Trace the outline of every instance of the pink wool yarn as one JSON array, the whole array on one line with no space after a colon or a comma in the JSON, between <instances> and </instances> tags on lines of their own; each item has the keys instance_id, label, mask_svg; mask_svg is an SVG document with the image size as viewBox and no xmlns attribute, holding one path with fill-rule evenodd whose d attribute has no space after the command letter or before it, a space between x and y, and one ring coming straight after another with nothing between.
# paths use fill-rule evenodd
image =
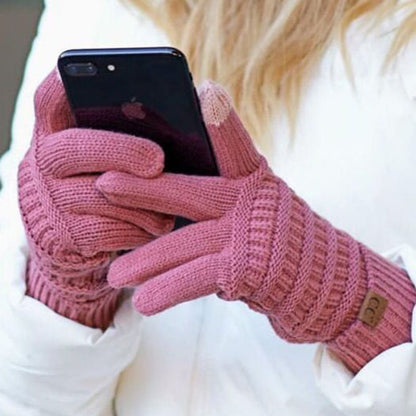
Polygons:
<instances>
[{"instance_id":1,"label":"pink wool yarn","mask_svg":"<svg viewBox=\"0 0 416 416\"><path fill-rule=\"evenodd\" d=\"M269 168L266 161L255 149L249 136L232 107L230 100L224 89L208 81L200 90L201 107L222 177L197 177L166 173L151 179L143 179L127 173L107 172L97 180L97 186L115 206L148 209L189 218L197 223L162 237L115 260L109 268L108 280L113 287L138 286L133 299L135 307L144 314L151 315L182 302L214 293L226 300L242 300L251 308L267 316L278 335L292 342L327 342L352 371L357 371L373 357L390 347L410 340L411 311L416 301L416 292L405 271L392 264L319 216L278 177ZM380 322L374 327L359 319L360 310L370 288L387 300L388 304Z\"/></svg>"},{"instance_id":2,"label":"pink wool yarn","mask_svg":"<svg viewBox=\"0 0 416 416\"><path fill-rule=\"evenodd\" d=\"M19 167L18 180L20 210L29 243L30 253L27 271L27 294L41 301L60 314L89 326L105 329L111 322L117 306L117 292L107 284L106 275L109 263L117 251L135 248L170 230L173 222L171 217L143 210L118 207L109 204L94 185L98 174L111 170L119 170L147 178L159 175L163 169L164 157L162 150L152 142L124 134L96 130L75 128L61 81L54 69L39 87L35 96L35 113L36 119L32 143Z\"/></svg>"}]
</instances>

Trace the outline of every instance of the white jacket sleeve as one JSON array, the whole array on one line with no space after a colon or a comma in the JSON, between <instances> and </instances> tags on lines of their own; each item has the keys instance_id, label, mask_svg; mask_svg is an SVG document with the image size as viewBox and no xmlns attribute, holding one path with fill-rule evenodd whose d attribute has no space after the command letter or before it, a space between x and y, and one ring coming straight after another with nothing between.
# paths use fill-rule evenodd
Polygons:
<instances>
[{"instance_id":1,"label":"white jacket sleeve","mask_svg":"<svg viewBox=\"0 0 416 416\"><path fill-rule=\"evenodd\" d=\"M351 416L389 416L393 415L412 416L416 415L416 342L416 306L413 311L411 336L412 342L402 344L385 351L366 364L355 376L321 343L315 356L315 371L317 383L320 389L334 405L346 415ZM416 251L408 246L402 246L385 256L407 270L412 281L416 286Z\"/></svg>"},{"instance_id":2,"label":"white jacket sleeve","mask_svg":"<svg viewBox=\"0 0 416 416\"><path fill-rule=\"evenodd\" d=\"M25 295L25 271L27 256L27 245L17 203L17 167L29 145L34 121L33 95L37 86L55 64L58 54L67 48L99 47L110 46L97 35L101 26L91 25L91 18L104 19L95 12L99 9L99 1L93 1L88 14L86 1L73 1L73 16L64 15L59 8L68 2L53 2L49 0L41 19L37 36L32 45L14 115L11 148L2 158L0 164L0 178L2 185L0 196L0 344L0 416L40 415L45 416L74 415L81 416L112 415L112 401L120 372L131 362L137 352L140 334L140 316L131 308L129 299L125 299L115 317L113 325L104 332L84 326L58 315L41 303ZM122 18L121 25L126 27L113 44L117 46L121 45L126 31L135 29L135 21L125 25ZM107 20L114 19L107 6ZM72 30L76 21L78 32ZM116 24L112 31L117 32ZM130 19L126 14L124 20Z\"/></svg>"}]
</instances>

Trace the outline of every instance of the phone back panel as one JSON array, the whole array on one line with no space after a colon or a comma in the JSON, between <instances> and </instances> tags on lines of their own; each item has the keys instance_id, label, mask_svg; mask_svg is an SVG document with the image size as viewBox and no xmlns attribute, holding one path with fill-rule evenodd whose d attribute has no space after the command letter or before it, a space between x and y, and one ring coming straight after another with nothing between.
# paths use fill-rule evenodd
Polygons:
<instances>
[{"instance_id":1,"label":"phone back panel","mask_svg":"<svg viewBox=\"0 0 416 416\"><path fill-rule=\"evenodd\" d=\"M200 175L218 175L216 163L200 112L198 98L196 94L184 55L172 48L127 48L121 49L70 50L62 53L58 61L58 65L68 98L76 119L77 126L121 132L151 139L160 145L165 153L165 170L170 172ZM87 76L72 76L65 71L65 66L74 63L92 63L96 69L96 74Z\"/></svg>"}]
</instances>

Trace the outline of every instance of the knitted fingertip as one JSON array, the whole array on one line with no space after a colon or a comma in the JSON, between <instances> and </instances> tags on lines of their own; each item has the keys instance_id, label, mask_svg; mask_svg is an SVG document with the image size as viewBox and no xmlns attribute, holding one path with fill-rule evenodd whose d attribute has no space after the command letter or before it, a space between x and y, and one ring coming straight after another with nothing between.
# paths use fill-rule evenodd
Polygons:
<instances>
[{"instance_id":1,"label":"knitted fingertip","mask_svg":"<svg viewBox=\"0 0 416 416\"><path fill-rule=\"evenodd\" d=\"M231 98L225 89L219 85L211 81L206 81L199 87L199 94L201 105L201 109L207 128L218 164L221 175L232 178L244 177L254 172L258 167L260 163L261 157L257 151L251 138L233 107Z\"/></svg>"},{"instance_id":2,"label":"knitted fingertip","mask_svg":"<svg viewBox=\"0 0 416 416\"><path fill-rule=\"evenodd\" d=\"M133 297L132 298L132 304L135 310L145 316L149 316L153 315L159 311L154 307L154 306L148 296L142 294L140 290L138 288L134 293Z\"/></svg>"},{"instance_id":3,"label":"knitted fingertip","mask_svg":"<svg viewBox=\"0 0 416 416\"><path fill-rule=\"evenodd\" d=\"M205 123L211 125L220 126L228 117L232 109L232 105L231 98L225 89L218 84L210 80L207 80L202 83L198 89L198 93L201 104L201 109Z\"/></svg>"},{"instance_id":4,"label":"knitted fingertip","mask_svg":"<svg viewBox=\"0 0 416 416\"><path fill-rule=\"evenodd\" d=\"M127 271L133 272L134 263L134 259L127 253L120 257L115 259L110 265L109 269L107 273L107 281L110 287L114 289L118 289L127 286L134 287L134 273L128 273ZM127 262L127 267L125 266Z\"/></svg>"}]
</instances>

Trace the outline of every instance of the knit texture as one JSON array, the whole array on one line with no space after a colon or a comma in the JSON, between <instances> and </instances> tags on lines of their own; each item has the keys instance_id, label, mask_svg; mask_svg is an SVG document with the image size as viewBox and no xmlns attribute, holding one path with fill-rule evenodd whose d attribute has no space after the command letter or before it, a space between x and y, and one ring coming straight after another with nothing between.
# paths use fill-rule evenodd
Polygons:
<instances>
[{"instance_id":1,"label":"knit texture","mask_svg":"<svg viewBox=\"0 0 416 416\"><path fill-rule=\"evenodd\" d=\"M20 209L28 240L30 251L27 273L27 294L39 300L60 314L89 326L105 329L111 322L117 306L117 292L107 284L106 275L109 263L120 250L132 249L170 230L173 224L172 217L138 209L111 206L94 186L99 173L111 170L122 170L145 178L160 174L163 168L163 154L160 148L152 142L124 134L88 129L74 128L72 115L56 70L53 70L39 87L35 95L35 125L31 146L19 166L18 181Z\"/></svg>"},{"instance_id":2,"label":"knit texture","mask_svg":"<svg viewBox=\"0 0 416 416\"><path fill-rule=\"evenodd\" d=\"M179 303L213 293L227 300L243 300L251 308L267 316L278 335L291 342L326 342L351 370L356 372L368 361L387 348L410 340L411 311L416 301L416 292L407 274L319 216L278 177L270 170L264 158L259 155L232 107L228 95L214 83L206 83L200 91L201 107L221 173L218 178L166 174L150 179L138 178L127 173L106 173L97 180L97 186L115 206L127 208L138 207L190 218L198 223L162 237L115 260L109 268L108 280L113 287L138 286L133 299L136 308L144 314L153 314ZM369 288L387 299L389 303L380 323L374 328L359 320L359 312Z\"/></svg>"},{"instance_id":3,"label":"knit texture","mask_svg":"<svg viewBox=\"0 0 416 416\"><path fill-rule=\"evenodd\" d=\"M106 276L106 268L97 270L93 273L88 274L71 279L51 275L49 270L44 270L36 263L29 259L28 264L27 277L27 294L40 301L59 314L70 319L91 327L95 327L105 329L109 326L117 309L117 304L118 292L107 285Z\"/></svg>"},{"instance_id":4,"label":"knit texture","mask_svg":"<svg viewBox=\"0 0 416 416\"><path fill-rule=\"evenodd\" d=\"M379 353L393 346L410 341L410 326L412 310L416 301L416 292L405 271L375 253L343 232L333 227L325 220L316 214L282 182L279 193L280 206L275 219L283 227L277 231L268 262L265 256L266 251L257 245L255 265L268 264L266 276L248 297L248 304L253 308L268 315L274 329L281 337L291 342L327 342L330 347L354 373ZM374 328L357 319L364 298L371 288L390 302L380 323Z\"/></svg>"}]
</instances>

